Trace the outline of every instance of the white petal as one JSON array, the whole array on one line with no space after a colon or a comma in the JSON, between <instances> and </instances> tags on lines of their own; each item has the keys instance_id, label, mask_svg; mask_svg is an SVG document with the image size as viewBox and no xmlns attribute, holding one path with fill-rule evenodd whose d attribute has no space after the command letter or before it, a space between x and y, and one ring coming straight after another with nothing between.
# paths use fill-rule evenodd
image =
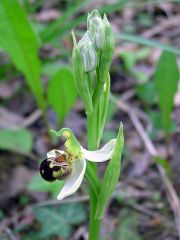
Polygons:
<instances>
[{"instance_id":1,"label":"white petal","mask_svg":"<svg viewBox=\"0 0 180 240\"><path fill-rule=\"evenodd\" d=\"M110 159L112 155L116 142L116 139L113 139L111 140L99 150L93 151L89 151L85 149L82 146L81 149L84 155L84 158L90 161L95 162L102 162Z\"/></svg>"},{"instance_id":2,"label":"white petal","mask_svg":"<svg viewBox=\"0 0 180 240\"><path fill-rule=\"evenodd\" d=\"M57 153L56 155L57 152L61 154L65 153L64 152L64 151L54 149L50 151L47 153L47 158L52 158L56 157Z\"/></svg>"},{"instance_id":3,"label":"white petal","mask_svg":"<svg viewBox=\"0 0 180 240\"><path fill-rule=\"evenodd\" d=\"M85 173L86 167L86 163L85 159L80 159L82 160L75 160L72 167L73 167L72 173L65 179L63 188L62 188L60 193L57 198L59 200L61 200L66 197L72 194L77 191L77 190L80 186L82 182Z\"/></svg>"}]
</instances>

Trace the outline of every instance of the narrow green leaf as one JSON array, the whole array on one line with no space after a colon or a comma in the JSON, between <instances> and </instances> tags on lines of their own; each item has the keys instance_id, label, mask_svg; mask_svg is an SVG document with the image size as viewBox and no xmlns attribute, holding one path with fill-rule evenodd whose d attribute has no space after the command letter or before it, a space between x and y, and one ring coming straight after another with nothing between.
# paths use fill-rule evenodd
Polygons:
<instances>
[{"instance_id":1,"label":"narrow green leaf","mask_svg":"<svg viewBox=\"0 0 180 240\"><path fill-rule=\"evenodd\" d=\"M124 144L123 129L122 123L121 122L117 138L117 140L112 158L109 163L106 169L103 179L102 184L99 195L97 205L95 218L97 219L101 219L103 216L104 211L113 192L118 182L119 176L120 176L121 166L121 157L123 149Z\"/></svg>"},{"instance_id":2,"label":"narrow green leaf","mask_svg":"<svg viewBox=\"0 0 180 240\"><path fill-rule=\"evenodd\" d=\"M59 15L61 16L55 21L50 24L42 33L42 38L44 42L47 42L55 38L56 38L63 33L66 29L70 31L71 27L70 29L69 25L73 24L74 21L77 21L75 20L68 20L79 11L87 4L88 0L75 0L77 1L72 1L68 8L65 10L63 15ZM86 16L83 16L83 20L85 17Z\"/></svg>"},{"instance_id":3,"label":"narrow green leaf","mask_svg":"<svg viewBox=\"0 0 180 240\"><path fill-rule=\"evenodd\" d=\"M163 52L160 57L159 62L158 62L154 77L155 82L155 86L159 97L159 104L162 114L162 121L164 130L166 134L168 134L170 130L171 122L171 114L173 107L174 103L174 96L177 90L179 77L179 71L177 63L175 54L168 52Z\"/></svg>"},{"instance_id":4,"label":"narrow green leaf","mask_svg":"<svg viewBox=\"0 0 180 240\"><path fill-rule=\"evenodd\" d=\"M68 114L75 102L77 97L77 94L76 89L74 83L72 71L67 67L62 67L58 72L50 81L48 85L48 101L54 110L58 114L59 122L62 123L64 119Z\"/></svg>"},{"instance_id":5,"label":"narrow green leaf","mask_svg":"<svg viewBox=\"0 0 180 240\"><path fill-rule=\"evenodd\" d=\"M20 153L27 154L31 151L33 143L32 136L31 132L25 129L16 130L5 129L1 129L0 132L0 149L5 150L12 151Z\"/></svg>"},{"instance_id":6,"label":"narrow green leaf","mask_svg":"<svg viewBox=\"0 0 180 240\"><path fill-rule=\"evenodd\" d=\"M38 47L38 42L34 33L29 23L26 15L24 11L16 0L0 0L0 35L1 33L0 42L0 46L8 52L17 68L25 75L27 82L37 101L38 105L42 108L44 107L44 103L43 94L42 84L40 78L41 69L40 62L37 55Z\"/></svg>"}]
</instances>

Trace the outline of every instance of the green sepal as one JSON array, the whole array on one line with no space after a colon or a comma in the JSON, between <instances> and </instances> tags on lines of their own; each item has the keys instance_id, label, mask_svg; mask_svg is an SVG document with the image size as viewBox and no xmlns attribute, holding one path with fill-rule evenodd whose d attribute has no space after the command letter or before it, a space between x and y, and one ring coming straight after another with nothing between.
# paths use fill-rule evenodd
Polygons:
<instances>
[{"instance_id":1,"label":"green sepal","mask_svg":"<svg viewBox=\"0 0 180 240\"><path fill-rule=\"evenodd\" d=\"M65 149L67 153L73 157L80 159L82 159L83 155L82 156L81 146L79 142L75 136L71 129L67 128L63 128L58 132L57 132L54 130L49 131L54 134L57 137L61 137L61 136L66 138L65 144L64 145L66 149Z\"/></svg>"},{"instance_id":2,"label":"green sepal","mask_svg":"<svg viewBox=\"0 0 180 240\"><path fill-rule=\"evenodd\" d=\"M101 219L107 206L109 200L118 182L119 176L120 178L121 164L121 157L123 149L124 144L123 127L122 123L121 122L120 126L114 151L111 159L106 169L103 179L99 195L97 205L95 217L95 219Z\"/></svg>"},{"instance_id":3,"label":"green sepal","mask_svg":"<svg viewBox=\"0 0 180 240\"><path fill-rule=\"evenodd\" d=\"M90 32L88 31L86 31L86 32L81 40L77 44L81 53L82 59L83 60L84 72L89 72L95 70L97 65L97 55L94 44L93 39Z\"/></svg>"},{"instance_id":4,"label":"green sepal","mask_svg":"<svg viewBox=\"0 0 180 240\"><path fill-rule=\"evenodd\" d=\"M72 63L74 79L75 83L78 93L82 100L85 106L86 112L89 113L93 111L92 102L88 81L88 75L84 70L84 66L83 61L80 50L77 44L75 35L73 31L72 32L73 41L74 45L72 55Z\"/></svg>"}]
</instances>

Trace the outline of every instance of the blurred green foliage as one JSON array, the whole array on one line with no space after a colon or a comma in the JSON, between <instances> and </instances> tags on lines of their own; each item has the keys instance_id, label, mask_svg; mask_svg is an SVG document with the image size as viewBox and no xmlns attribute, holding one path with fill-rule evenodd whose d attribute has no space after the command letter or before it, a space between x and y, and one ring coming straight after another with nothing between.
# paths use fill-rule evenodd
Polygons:
<instances>
[{"instance_id":1,"label":"blurred green foliage","mask_svg":"<svg viewBox=\"0 0 180 240\"><path fill-rule=\"evenodd\" d=\"M156 69L154 77L155 81L155 84L159 99L159 104L161 111L163 128L167 137L170 131L171 121L171 114L173 109L174 103L174 97L176 92L177 92L179 77L179 69L176 60L176 55L165 51L161 55L158 63Z\"/></svg>"},{"instance_id":2,"label":"blurred green foliage","mask_svg":"<svg viewBox=\"0 0 180 240\"><path fill-rule=\"evenodd\" d=\"M39 173L33 177L29 183L28 188L30 191L35 192L43 192L48 193L50 194L52 198L56 198L60 191L63 185L63 181L59 181L49 182L43 180Z\"/></svg>"},{"instance_id":3,"label":"blurred green foliage","mask_svg":"<svg viewBox=\"0 0 180 240\"><path fill-rule=\"evenodd\" d=\"M47 93L48 97L48 101L50 105L58 115L59 123L61 126L62 124L64 119L70 111L76 100L77 96L77 94L73 78L72 70L66 67L62 68L57 72L55 76L53 76L50 80L48 84Z\"/></svg>"},{"instance_id":4,"label":"blurred green foliage","mask_svg":"<svg viewBox=\"0 0 180 240\"><path fill-rule=\"evenodd\" d=\"M4 37L0 37L0 46L8 52L17 68L24 73L28 84L32 91L36 99L39 106L43 109L44 107L44 103L42 83L40 79L41 73L41 66L40 61L37 54L38 48L39 48L37 39L27 18L26 14L16 0L11 1L9 0L2 0L0 3L0 34Z\"/></svg>"},{"instance_id":5,"label":"blurred green foliage","mask_svg":"<svg viewBox=\"0 0 180 240\"><path fill-rule=\"evenodd\" d=\"M130 211L127 209L123 209L120 214L119 219L119 224L117 230L117 232L113 235L117 236L113 239L116 240L118 235L118 239L125 240L142 240L142 238L139 232L138 233L139 218L137 213Z\"/></svg>"},{"instance_id":6,"label":"blurred green foliage","mask_svg":"<svg viewBox=\"0 0 180 240\"><path fill-rule=\"evenodd\" d=\"M0 149L5 150L7 150L19 153L26 154L30 153L31 149L32 149L33 143L32 133L29 131L25 129L15 130L5 129L1 129L0 132Z\"/></svg>"},{"instance_id":7,"label":"blurred green foliage","mask_svg":"<svg viewBox=\"0 0 180 240\"><path fill-rule=\"evenodd\" d=\"M84 222L86 218L86 216L84 208L82 204L80 203L72 203L68 204L62 204L58 206L44 207L38 207L34 208L34 212L37 219L41 225L41 229L36 238L43 239L47 237L54 236L59 236L64 238L65 239L69 239L70 236L72 232L72 226L74 225L78 226L77 225Z\"/></svg>"}]
</instances>

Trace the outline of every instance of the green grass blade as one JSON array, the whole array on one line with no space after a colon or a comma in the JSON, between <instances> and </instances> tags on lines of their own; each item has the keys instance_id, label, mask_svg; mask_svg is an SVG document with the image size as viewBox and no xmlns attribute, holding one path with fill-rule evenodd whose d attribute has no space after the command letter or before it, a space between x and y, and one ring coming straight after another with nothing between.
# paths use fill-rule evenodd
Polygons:
<instances>
[{"instance_id":1,"label":"green grass blade","mask_svg":"<svg viewBox=\"0 0 180 240\"><path fill-rule=\"evenodd\" d=\"M63 32L64 34L64 31L72 29L68 26L72 26L71 24L75 21L68 21L70 17L77 13L79 11L87 4L87 0L79 0L75 2L70 4L69 5L68 9L66 9L64 14L59 18L55 21L49 25L49 27L45 29L42 33L42 39L45 43L46 42L50 41L58 36L59 38ZM83 16L83 20L85 17L86 16Z\"/></svg>"},{"instance_id":2,"label":"green grass blade","mask_svg":"<svg viewBox=\"0 0 180 240\"><path fill-rule=\"evenodd\" d=\"M126 34L124 33L119 33L121 34L116 34L116 38L119 39L124 40L126 41L135 43L148 46L150 47L157 48L168 51L169 52L174 53L178 55L180 55L180 49L172 46L171 45L163 44L163 43L156 40L151 39L147 39L143 37L135 35Z\"/></svg>"},{"instance_id":3,"label":"green grass blade","mask_svg":"<svg viewBox=\"0 0 180 240\"><path fill-rule=\"evenodd\" d=\"M106 169L103 179L99 195L97 205L96 212L96 216L95 216L97 219L101 219L103 216L104 211L106 208L109 200L116 186L120 175L121 165L121 157L123 149L124 144L123 129L122 123L121 122L117 138L117 140L112 158L109 163Z\"/></svg>"},{"instance_id":4,"label":"green grass blade","mask_svg":"<svg viewBox=\"0 0 180 240\"><path fill-rule=\"evenodd\" d=\"M37 55L38 47L38 42L34 33L32 30L25 13L17 1L18 0L0 0L0 35L1 33L0 42L0 46L8 52L17 68L25 75L27 82L37 101L38 105L42 108L44 107L43 91L42 84L40 79L41 67L40 62Z\"/></svg>"}]
</instances>

